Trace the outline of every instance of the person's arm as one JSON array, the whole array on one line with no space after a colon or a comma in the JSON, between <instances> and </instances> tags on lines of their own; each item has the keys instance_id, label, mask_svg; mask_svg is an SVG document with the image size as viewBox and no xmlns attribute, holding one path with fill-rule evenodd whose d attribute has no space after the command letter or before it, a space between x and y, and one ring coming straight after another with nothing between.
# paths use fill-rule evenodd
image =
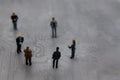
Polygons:
<instances>
[{"instance_id":1,"label":"person's arm","mask_svg":"<svg viewBox=\"0 0 120 80\"><path fill-rule=\"evenodd\" d=\"M50 26L52 26L52 20L50 23Z\"/></svg>"},{"instance_id":2,"label":"person's arm","mask_svg":"<svg viewBox=\"0 0 120 80\"><path fill-rule=\"evenodd\" d=\"M57 28L57 21L55 21L56 26Z\"/></svg>"},{"instance_id":3,"label":"person's arm","mask_svg":"<svg viewBox=\"0 0 120 80\"><path fill-rule=\"evenodd\" d=\"M18 19L18 16L16 15L15 21L19 20Z\"/></svg>"},{"instance_id":4,"label":"person's arm","mask_svg":"<svg viewBox=\"0 0 120 80\"><path fill-rule=\"evenodd\" d=\"M17 18L18 19L19 19L18 15Z\"/></svg>"},{"instance_id":5,"label":"person's arm","mask_svg":"<svg viewBox=\"0 0 120 80\"><path fill-rule=\"evenodd\" d=\"M26 52L24 49L24 54Z\"/></svg>"},{"instance_id":6,"label":"person's arm","mask_svg":"<svg viewBox=\"0 0 120 80\"><path fill-rule=\"evenodd\" d=\"M16 43L18 43L18 38L16 38Z\"/></svg>"},{"instance_id":7,"label":"person's arm","mask_svg":"<svg viewBox=\"0 0 120 80\"><path fill-rule=\"evenodd\" d=\"M61 56L61 51L60 53L60 58Z\"/></svg>"},{"instance_id":8,"label":"person's arm","mask_svg":"<svg viewBox=\"0 0 120 80\"><path fill-rule=\"evenodd\" d=\"M71 46L68 46L68 48L72 48L72 44Z\"/></svg>"},{"instance_id":9,"label":"person's arm","mask_svg":"<svg viewBox=\"0 0 120 80\"><path fill-rule=\"evenodd\" d=\"M23 43L24 41L24 36L23 38Z\"/></svg>"},{"instance_id":10,"label":"person's arm","mask_svg":"<svg viewBox=\"0 0 120 80\"><path fill-rule=\"evenodd\" d=\"M61 53L59 51L57 57L58 55L58 59L60 59L61 55Z\"/></svg>"},{"instance_id":11,"label":"person's arm","mask_svg":"<svg viewBox=\"0 0 120 80\"><path fill-rule=\"evenodd\" d=\"M52 59L54 59L54 54L53 52Z\"/></svg>"},{"instance_id":12,"label":"person's arm","mask_svg":"<svg viewBox=\"0 0 120 80\"><path fill-rule=\"evenodd\" d=\"M24 41L24 37L22 37L22 44Z\"/></svg>"}]
</instances>

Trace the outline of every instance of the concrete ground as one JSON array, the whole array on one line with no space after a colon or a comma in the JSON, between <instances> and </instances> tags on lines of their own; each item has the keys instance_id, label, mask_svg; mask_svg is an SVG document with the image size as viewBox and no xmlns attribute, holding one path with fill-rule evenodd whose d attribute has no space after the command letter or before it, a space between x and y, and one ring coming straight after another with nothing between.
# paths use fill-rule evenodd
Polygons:
<instances>
[{"instance_id":1,"label":"concrete ground","mask_svg":"<svg viewBox=\"0 0 120 80\"><path fill-rule=\"evenodd\" d=\"M0 80L120 80L120 0L0 0ZM24 34L25 40L23 46L23 50L28 45L33 51L33 56L32 60L33 64L31 67L25 65L24 56L24 52L18 55L16 52L16 44L15 40L18 34ZM53 52L59 45L62 56L59 62L59 69L52 69L52 59L51 59ZM55 39L51 38L51 32L50 21L53 16L55 17L58 23L58 29L57 27L58 37ZM76 55L74 60L69 59L71 52L67 46L71 44L73 39L77 40L76 41ZM18 31L14 31L13 28L12 23L10 19L12 12L14 12L19 16L18 25Z\"/></svg>"}]
</instances>

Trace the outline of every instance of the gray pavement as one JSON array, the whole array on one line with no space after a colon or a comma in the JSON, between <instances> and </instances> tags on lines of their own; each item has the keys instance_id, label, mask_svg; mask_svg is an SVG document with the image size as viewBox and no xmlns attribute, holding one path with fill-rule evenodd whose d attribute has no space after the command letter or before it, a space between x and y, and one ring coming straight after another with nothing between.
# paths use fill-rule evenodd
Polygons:
<instances>
[{"instance_id":1,"label":"gray pavement","mask_svg":"<svg viewBox=\"0 0 120 80\"><path fill-rule=\"evenodd\" d=\"M120 80L120 0L0 0L0 80ZM32 60L33 64L31 67L25 65L24 56L24 52L18 55L16 52L16 44L15 39L18 34L23 34L25 38L25 41L23 45L23 50L28 45L33 51L33 56ZM62 56L60 60L58 69L52 69L52 61L51 57L53 52L58 45L59 45ZM53 15L58 22L58 29L57 27L58 36L55 40L51 38L51 29L49 24ZM75 39L77 44L76 49L76 56L74 60L70 60L70 51L67 46L70 45L73 39ZM19 18L18 23L18 31L14 31L11 23L10 16L15 11Z\"/></svg>"}]
</instances>

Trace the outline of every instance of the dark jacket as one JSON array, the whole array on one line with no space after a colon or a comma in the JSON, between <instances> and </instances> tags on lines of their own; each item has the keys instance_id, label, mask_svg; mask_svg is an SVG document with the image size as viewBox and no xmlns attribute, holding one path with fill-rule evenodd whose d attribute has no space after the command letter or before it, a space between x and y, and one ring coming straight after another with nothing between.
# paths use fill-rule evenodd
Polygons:
<instances>
[{"instance_id":1,"label":"dark jacket","mask_svg":"<svg viewBox=\"0 0 120 80\"><path fill-rule=\"evenodd\" d=\"M17 22L18 18L18 16L17 15L13 15L11 16L12 22Z\"/></svg>"},{"instance_id":2,"label":"dark jacket","mask_svg":"<svg viewBox=\"0 0 120 80\"><path fill-rule=\"evenodd\" d=\"M72 51L76 50L75 49L75 44L73 44L68 48L71 48Z\"/></svg>"},{"instance_id":3,"label":"dark jacket","mask_svg":"<svg viewBox=\"0 0 120 80\"><path fill-rule=\"evenodd\" d=\"M24 50L25 56L24 54L25 58L26 58L30 59L32 56L32 51L30 49L26 49Z\"/></svg>"},{"instance_id":4,"label":"dark jacket","mask_svg":"<svg viewBox=\"0 0 120 80\"><path fill-rule=\"evenodd\" d=\"M52 56L52 59L60 59L61 55L62 54L58 51L55 51Z\"/></svg>"},{"instance_id":5,"label":"dark jacket","mask_svg":"<svg viewBox=\"0 0 120 80\"><path fill-rule=\"evenodd\" d=\"M55 21L51 21L50 24L52 28L56 28L57 26L57 22Z\"/></svg>"},{"instance_id":6,"label":"dark jacket","mask_svg":"<svg viewBox=\"0 0 120 80\"><path fill-rule=\"evenodd\" d=\"M16 43L19 44L19 43L23 43L24 39L24 37L17 37L16 39Z\"/></svg>"}]
</instances>

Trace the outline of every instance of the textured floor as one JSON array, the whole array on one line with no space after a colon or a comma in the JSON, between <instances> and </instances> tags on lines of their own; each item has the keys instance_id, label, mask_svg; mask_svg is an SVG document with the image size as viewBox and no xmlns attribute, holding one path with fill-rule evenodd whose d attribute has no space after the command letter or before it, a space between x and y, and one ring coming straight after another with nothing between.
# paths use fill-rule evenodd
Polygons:
<instances>
[{"instance_id":1,"label":"textured floor","mask_svg":"<svg viewBox=\"0 0 120 80\"><path fill-rule=\"evenodd\" d=\"M120 0L0 0L0 80L120 80ZM33 51L33 56L32 60L33 64L31 67L25 65L23 53L22 52L19 56L16 52L16 46L15 39L17 35L22 33L24 35L25 41L23 45L23 50L28 45ZM59 45L62 56L59 62L59 68L52 70L52 61L51 57L53 52L58 45ZM58 23L58 39L51 39L51 29L49 24L52 16L55 16ZM70 51L67 46L71 44L72 39L75 39L77 43L76 50L76 56L74 60L69 59L70 55ZM18 26L19 30L18 31L14 31L11 23L10 16L15 11L19 18L18 22Z\"/></svg>"}]
</instances>

